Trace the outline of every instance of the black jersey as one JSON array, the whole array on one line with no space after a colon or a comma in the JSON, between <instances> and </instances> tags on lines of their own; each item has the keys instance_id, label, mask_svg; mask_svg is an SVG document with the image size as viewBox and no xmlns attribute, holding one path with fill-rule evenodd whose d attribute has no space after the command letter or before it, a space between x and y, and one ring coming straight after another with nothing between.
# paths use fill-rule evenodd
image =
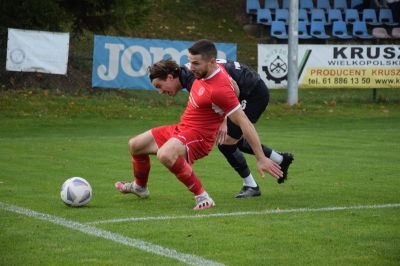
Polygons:
<instances>
[{"instance_id":1,"label":"black jersey","mask_svg":"<svg viewBox=\"0 0 400 266\"><path fill-rule=\"evenodd\" d=\"M190 71L189 67L189 63L186 64L182 66L179 74L179 79L181 84L183 88L186 88L189 92L195 79L194 73Z\"/></svg>"},{"instance_id":2,"label":"black jersey","mask_svg":"<svg viewBox=\"0 0 400 266\"><path fill-rule=\"evenodd\" d=\"M259 82L263 82L262 81L258 73L246 65L241 63L229 60L221 59L217 59L217 63L223 65L230 76L235 80L238 85L240 92L240 98L244 98L254 92L258 89L265 89L267 86L259 86ZM181 66L181 71L179 75L179 79L183 87L190 91L190 90L195 78L193 73L189 70L189 63Z\"/></svg>"}]
</instances>

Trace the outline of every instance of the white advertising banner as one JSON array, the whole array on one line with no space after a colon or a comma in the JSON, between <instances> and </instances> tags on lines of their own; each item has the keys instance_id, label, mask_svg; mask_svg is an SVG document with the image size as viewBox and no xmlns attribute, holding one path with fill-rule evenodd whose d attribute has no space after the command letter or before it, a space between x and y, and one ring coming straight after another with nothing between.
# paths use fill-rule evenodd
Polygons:
<instances>
[{"instance_id":1,"label":"white advertising banner","mask_svg":"<svg viewBox=\"0 0 400 266\"><path fill-rule=\"evenodd\" d=\"M69 33L61 33L38 31L14 29L8 29L7 59L6 66L6 70L11 71L34 72L57 74L62 74L66 75L67 69L69 46Z\"/></svg>"},{"instance_id":2,"label":"white advertising banner","mask_svg":"<svg viewBox=\"0 0 400 266\"><path fill-rule=\"evenodd\" d=\"M350 88L354 89L361 88L400 88L400 45L299 45L297 61L298 63L298 84L299 88ZM288 58L288 45L260 45L258 47L258 73L270 89L287 88Z\"/></svg>"}]
</instances>

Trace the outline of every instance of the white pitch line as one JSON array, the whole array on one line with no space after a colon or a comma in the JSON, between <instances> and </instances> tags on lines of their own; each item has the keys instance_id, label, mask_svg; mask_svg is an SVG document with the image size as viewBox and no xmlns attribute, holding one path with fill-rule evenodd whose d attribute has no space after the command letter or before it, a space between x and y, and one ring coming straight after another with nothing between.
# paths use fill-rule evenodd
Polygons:
<instances>
[{"instance_id":1,"label":"white pitch line","mask_svg":"<svg viewBox=\"0 0 400 266\"><path fill-rule=\"evenodd\" d=\"M178 260L189 265L198 265L223 266L223 264L192 255L179 252L175 250L167 248L147 242L137 239L135 239L90 226L86 224L76 222L59 217L19 207L14 205L10 205L0 202L0 209L2 209L34 218L50 222L91 235L104 238L115 242L137 248L142 250L148 252Z\"/></svg>"},{"instance_id":2,"label":"white pitch line","mask_svg":"<svg viewBox=\"0 0 400 266\"><path fill-rule=\"evenodd\" d=\"M144 217L135 217L119 219L107 220L85 223L88 224L97 224L114 223L132 221L138 221L161 220L184 219L204 218L209 217L241 216L248 215L264 215L269 214L290 213L313 212L320 212L348 210L361 209L374 209L381 208L400 207L400 202L395 204L372 205L366 206L358 206L340 207L314 208L303 208L297 209L279 210L281 209L274 210L270 210L255 212L256 211L248 212L220 213L210 214L196 215L174 216L166 216Z\"/></svg>"}]
</instances>

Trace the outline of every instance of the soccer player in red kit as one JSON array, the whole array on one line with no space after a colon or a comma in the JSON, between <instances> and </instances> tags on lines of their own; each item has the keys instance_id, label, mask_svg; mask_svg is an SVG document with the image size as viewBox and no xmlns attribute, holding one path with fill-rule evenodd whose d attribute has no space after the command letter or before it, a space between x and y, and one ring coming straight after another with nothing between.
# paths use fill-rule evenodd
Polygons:
<instances>
[{"instance_id":1,"label":"soccer player in red kit","mask_svg":"<svg viewBox=\"0 0 400 266\"><path fill-rule=\"evenodd\" d=\"M254 125L257 122L267 107L269 102L269 89L256 71L243 63L222 59L217 59L217 63L224 68L232 80L239 101L245 114ZM244 153L255 155L242 134L240 127L231 122L229 118L225 117L225 121L220 127L216 141L219 150L224 156L233 169L238 173L244 183L242 188L235 198L243 198L261 196L261 190L250 171ZM195 77L193 73L190 69L189 63L180 66L171 58L167 59L163 59L153 64L149 71L149 77L152 84L160 94L166 94L171 97L176 96L178 92L184 89L190 92ZM283 173L282 177L277 180L279 184L283 183L288 177L288 170L290 165L294 159L294 154L287 152L278 152L262 143L262 148L264 155L279 165ZM226 136L226 142L221 144L219 136Z\"/></svg>"},{"instance_id":2,"label":"soccer player in red kit","mask_svg":"<svg viewBox=\"0 0 400 266\"><path fill-rule=\"evenodd\" d=\"M211 208L216 204L204 189L199 179L191 166L195 161L208 155L211 151L216 138L216 134L226 115L234 123L240 127L253 150L257 160L257 166L262 178L265 170L276 178L282 177L282 172L277 164L264 156L258 135L253 125L245 115L237 98L228 74L216 61L217 51L215 45L207 40L199 40L188 49L189 53L188 58L191 65L190 69L194 74L196 79L193 84L190 92L188 104L179 123L155 128L145 132L129 140L129 147L132 157L135 180L131 183L125 182L118 182L114 185L121 193L132 193L143 199L149 196L147 185L150 169L150 162L149 155L157 155L158 160L165 166L194 194L196 201L195 210Z\"/></svg>"}]
</instances>

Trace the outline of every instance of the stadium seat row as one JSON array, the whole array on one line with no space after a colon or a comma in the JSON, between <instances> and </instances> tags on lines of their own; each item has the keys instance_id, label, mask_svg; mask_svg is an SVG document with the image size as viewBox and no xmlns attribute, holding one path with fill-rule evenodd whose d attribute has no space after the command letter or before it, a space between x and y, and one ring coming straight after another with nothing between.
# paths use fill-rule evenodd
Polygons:
<instances>
[{"instance_id":1,"label":"stadium seat row","mask_svg":"<svg viewBox=\"0 0 400 266\"><path fill-rule=\"evenodd\" d=\"M367 26L366 22L362 21L357 21L352 24L352 35L349 35L347 25L344 21L334 21L332 28L332 36L326 34L325 26L323 22L311 22L310 28L310 32L308 33L307 25L303 22L299 21L298 24L298 39L308 39L312 38L323 39L328 39L332 37L343 39L361 38L362 39L370 39L374 38L379 39L386 39L391 38L396 39L400 39L400 28L392 28L392 36L389 36L385 28L374 28L371 36L367 30ZM273 21L271 25L271 36L280 39L289 39L287 34L286 25L281 21Z\"/></svg>"},{"instance_id":2,"label":"stadium seat row","mask_svg":"<svg viewBox=\"0 0 400 266\"><path fill-rule=\"evenodd\" d=\"M343 21L347 24L351 24L355 22L362 21L366 22L368 25L379 26L379 25L396 26L399 24L393 20L392 11L389 9L380 9L378 18L374 9L364 9L360 15L357 9L347 9L343 15L339 9L330 9L326 15L323 9L312 9L310 15L311 19L309 21L309 16L306 9L299 9L298 14L298 21L301 21L308 25L312 22L318 21L324 23L324 25L331 25L335 21ZM257 13L257 23L265 25L271 25L273 21L281 21L288 25L289 21L289 13L288 9L276 9L273 17L270 9L259 9Z\"/></svg>"},{"instance_id":3,"label":"stadium seat row","mask_svg":"<svg viewBox=\"0 0 400 266\"><path fill-rule=\"evenodd\" d=\"M306 9L308 13L311 13L311 10L315 9L323 9L327 14L330 9L339 9L343 13L345 13L345 10L354 8L358 5L363 3L363 0L351 0L349 5L347 4L347 0L333 0L333 7L331 7L330 0L316 0L316 4L315 6L313 0L299 0L299 9ZM278 0L264 0L263 3L264 3L263 8L266 9L270 9L274 13L276 9L288 9L290 0L282 0L282 6L279 6ZM247 0L246 5L246 10L247 14L257 14L257 11L262 8L259 0Z\"/></svg>"}]
</instances>

